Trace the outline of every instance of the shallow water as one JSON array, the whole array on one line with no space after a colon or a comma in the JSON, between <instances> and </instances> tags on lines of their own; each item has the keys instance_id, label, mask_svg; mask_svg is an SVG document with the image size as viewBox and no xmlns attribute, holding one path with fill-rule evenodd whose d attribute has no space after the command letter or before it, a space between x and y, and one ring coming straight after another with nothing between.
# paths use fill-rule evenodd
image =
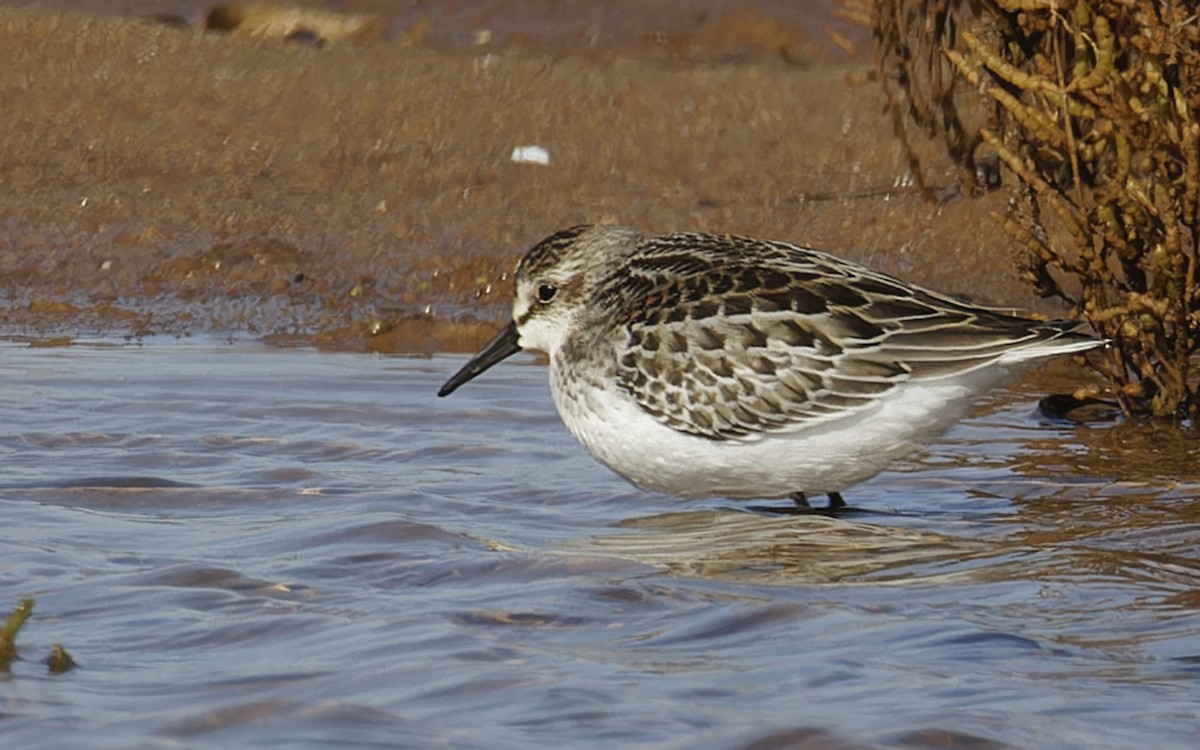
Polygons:
<instances>
[{"instance_id":1,"label":"shallow water","mask_svg":"<svg viewBox=\"0 0 1200 750\"><path fill-rule=\"evenodd\" d=\"M591 460L564 431L549 402L543 369L529 361L501 365L447 400L433 394L463 358L413 359L225 345L210 340L46 349L1 345L0 603L36 596L36 611L17 642L23 658L0 683L0 736L5 747L715 747L1195 747L1200 740L1196 695L1200 671L1200 450L1168 429L1051 424L1034 413L1039 381L996 394L930 449L846 495L862 512L838 519L754 514L724 500L688 503L634 489ZM54 677L40 663L53 643L63 643L81 666Z\"/></svg>"}]
</instances>

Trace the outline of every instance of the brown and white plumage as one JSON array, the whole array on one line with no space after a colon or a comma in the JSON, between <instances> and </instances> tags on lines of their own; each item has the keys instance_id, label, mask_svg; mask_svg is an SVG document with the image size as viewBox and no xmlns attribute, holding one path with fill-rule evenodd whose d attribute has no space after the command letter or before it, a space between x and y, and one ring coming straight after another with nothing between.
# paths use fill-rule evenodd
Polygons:
<instances>
[{"instance_id":1,"label":"brown and white plumage","mask_svg":"<svg viewBox=\"0 0 1200 750\"><path fill-rule=\"evenodd\" d=\"M1056 354L1086 350L1103 342L1076 332L1077 322L1040 322L971 305L826 254L793 245L734 236L687 233L653 236L618 226L580 226L551 235L529 251L517 268L513 323L442 387L443 396L496 362L523 348L549 354L552 394L566 425L597 458L636 484L682 496L783 497L823 492L840 502L839 491L874 474L954 421L972 396L1000 380L1015 365Z\"/></svg>"}]
</instances>

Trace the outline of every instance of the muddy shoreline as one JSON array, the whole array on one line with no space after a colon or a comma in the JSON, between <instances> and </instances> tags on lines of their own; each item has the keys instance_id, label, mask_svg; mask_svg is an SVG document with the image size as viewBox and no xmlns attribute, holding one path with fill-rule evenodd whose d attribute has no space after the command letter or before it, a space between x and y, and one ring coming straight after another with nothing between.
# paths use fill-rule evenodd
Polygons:
<instances>
[{"instance_id":1,"label":"muddy shoreline","mask_svg":"<svg viewBox=\"0 0 1200 750\"><path fill-rule=\"evenodd\" d=\"M335 43L202 31L205 6L188 3L136 3L87 5L63 2L26 7L0 6L0 91L8 121L0 140L0 333L56 343L81 335L138 336L234 331L282 343L411 353L473 349L507 312L509 270L525 248L558 228L584 222L620 222L652 231L723 231L789 240L842 254L931 287L990 303L1039 309L1011 266L1013 247L988 217L1005 199L998 193L980 199L957 196L952 167L929 147L926 175L942 199L931 203L914 188L871 70L866 33L840 21L823 2L778 8L699 2L679 19L657 3L609 2L604 12L560 10L559 28L536 3L512 3L505 14L451 2L435 13L359 2L350 11L381 14L382 31L374 37ZM549 164L513 162L513 150L524 145L545 148Z\"/></svg>"}]
</instances>

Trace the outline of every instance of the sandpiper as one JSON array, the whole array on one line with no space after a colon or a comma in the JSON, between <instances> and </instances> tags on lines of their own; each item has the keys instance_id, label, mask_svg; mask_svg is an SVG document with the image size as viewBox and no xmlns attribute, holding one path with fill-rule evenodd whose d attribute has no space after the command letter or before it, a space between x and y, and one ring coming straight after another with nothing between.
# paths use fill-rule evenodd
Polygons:
<instances>
[{"instance_id":1,"label":"sandpiper","mask_svg":"<svg viewBox=\"0 0 1200 750\"><path fill-rule=\"evenodd\" d=\"M719 496L735 499L791 497L801 507L812 494L827 493L832 510L843 506L842 490L869 478L954 423L975 395L999 383L1016 367L1045 357L1090 349L1104 342L1076 331L1079 321L1038 321L963 302L834 256L792 244L728 235L682 233L652 236L630 228L587 224L560 231L539 242L518 263L512 321L439 390L441 397L522 349L547 353L552 396L563 422L595 458L638 486L687 498Z\"/></svg>"}]
</instances>

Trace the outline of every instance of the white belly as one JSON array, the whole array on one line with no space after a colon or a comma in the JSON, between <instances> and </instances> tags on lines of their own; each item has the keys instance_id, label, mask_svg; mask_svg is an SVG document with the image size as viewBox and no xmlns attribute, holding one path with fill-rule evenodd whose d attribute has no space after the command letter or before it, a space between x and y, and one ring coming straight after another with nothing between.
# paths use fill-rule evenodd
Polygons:
<instances>
[{"instance_id":1,"label":"white belly","mask_svg":"<svg viewBox=\"0 0 1200 750\"><path fill-rule=\"evenodd\" d=\"M818 494L839 491L871 477L946 428L961 415L975 389L961 382L934 381L905 384L873 407L844 417L797 429L764 434L748 439L713 440L677 431L655 420L614 384L610 390L583 389L573 397L557 387L552 389L556 405L566 426L594 457L638 486L687 498L718 496L733 498L781 498L795 493Z\"/></svg>"}]
</instances>

